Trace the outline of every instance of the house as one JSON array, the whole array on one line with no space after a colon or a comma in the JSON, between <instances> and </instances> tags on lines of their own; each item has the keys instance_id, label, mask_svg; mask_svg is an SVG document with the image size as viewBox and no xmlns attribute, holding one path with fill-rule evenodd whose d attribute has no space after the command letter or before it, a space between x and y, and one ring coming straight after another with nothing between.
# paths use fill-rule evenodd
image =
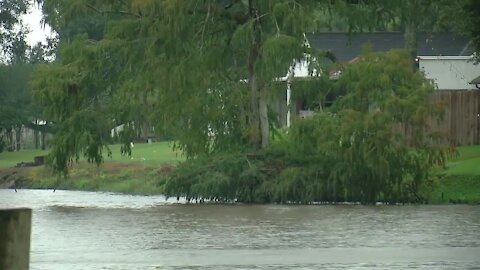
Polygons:
<instances>
[{"instance_id":1,"label":"house","mask_svg":"<svg viewBox=\"0 0 480 270\"><path fill-rule=\"evenodd\" d=\"M473 56L418 56L419 68L421 70L425 73L425 77L432 80L438 90L471 90L476 89L475 84L470 84L480 73L480 65L475 64Z\"/></svg>"},{"instance_id":2,"label":"house","mask_svg":"<svg viewBox=\"0 0 480 270\"><path fill-rule=\"evenodd\" d=\"M470 80L480 73L480 66L474 66L472 60L473 49L469 39L449 33L437 33L433 34L419 33L417 43L418 67L425 72L427 78L432 79L437 85L439 89L471 89ZM405 48L405 38L402 32L377 32L361 33L327 32L306 35L306 39L310 46L326 51L334 55L337 61L343 63L354 63L366 45L369 44L372 51L388 51L392 49ZM306 62L301 62L294 65L283 79L287 82L287 92L282 98L287 112L285 117L281 114L285 109L280 108L279 104L275 104L274 109L280 113L279 121L281 125L289 126L290 120L290 110L294 115L305 116L311 115L313 109L305 106L306 102L299 100L290 101L291 92L296 90L290 88L290 81L309 78ZM333 72L330 77L339 77L339 73Z\"/></svg>"},{"instance_id":3,"label":"house","mask_svg":"<svg viewBox=\"0 0 480 270\"><path fill-rule=\"evenodd\" d=\"M311 46L317 48L332 52L340 62L346 62L352 60L360 55L365 44L370 44L373 51L388 51L392 49L399 49L405 47L405 40L403 32L371 32L367 33L353 33L350 35L347 33L319 33L306 36ZM464 37L460 37L450 33L439 33L433 34L419 33L417 40L417 55L428 56L469 56L473 54L473 49L469 39Z\"/></svg>"}]
</instances>

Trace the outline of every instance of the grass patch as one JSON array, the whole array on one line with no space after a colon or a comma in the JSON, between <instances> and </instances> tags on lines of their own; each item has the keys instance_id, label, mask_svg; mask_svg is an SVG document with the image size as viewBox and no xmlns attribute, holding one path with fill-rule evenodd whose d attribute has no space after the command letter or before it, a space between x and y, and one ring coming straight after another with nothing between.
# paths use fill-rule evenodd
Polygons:
<instances>
[{"instance_id":1,"label":"grass patch","mask_svg":"<svg viewBox=\"0 0 480 270\"><path fill-rule=\"evenodd\" d=\"M449 175L461 175L476 176L480 175L480 157L476 158L473 158L461 161L453 162L452 162L447 165L447 169L446 173Z\"/></svg>"},{"instance_id":2,"label":"grass patch","mask_svg":"<svg viewBox=\"0 0 480 270\"><path fill-rule=\"evenodd\" d=\"M52 174L46 167L22 168L21 172L25 180L18 186L23 188L44 189L58 189L73 190L96 191L114 192L146 195L162 193L165 174L161 173L165 166L148 165L129 163L129 164L114 162L106 163L99 167L82 162L73 167L68 178L58 178Z\"/></svg>"},{"instance_id":3,"label":"grass patch","mask_svg":"<svg viewBox=\"0 0 480 270\"><path fill-rule=\"evenodd\" d=\"M480 204L480 145L475 146L464 146L458 148L459 155L448 162L447 167L441 174L443 175L436 183L431 195L431 202L436 204L445 203L465 203Z\"/></svg>"},{"instance_id":4,"label":"grass patch","mask_svg":"<svg viewBox=\"0 0 480 270\"><path fill-rule=\"evenodd\" d=\"M121 155L120 148L120 144L112 145L108 146L112 152L112 157L105 157L105 161L130 162L136 162L156 164L171 163L176 163L185 159L179 152L174 152L171 147L172 142L158 142L160 143L145 144L135 144L132 149L132 153L131 157Z\"/></svg>"},{"instance_id":5,"label":"grass patch","mask_svg":"<svg viewBox=\"0 0 480 270\"><path fill-rule=\"evenodd\" d=\"M23 180L18 185L24 188L51 189L55 188L59 189L76 190L117 192L133 194L143 194L145 195L162 193L162 184L166 175L173 168L171 164L175 164L185 159L178 153L173 151L169 142L159 142L161 143L143 144L135 144L132 150L132 155L128 157L120 155L120 145L110 145L109 147L112 152L112 157L105 156L105 162L98 167L81 160L70 169L68 178L59 180L47 167L34 167L18 168ZM23 162L29 162L33 161L33 157L39 155L47 155L49 151L33 150L24 150L17 152L8 152L0 153L0 172L14 166L18 163Z\"/></svg>"},{"instance_id":6,"label":"grass patch","mask_svg":"<svg viewBox=\"0 0 480 270\"><path fill-rule=\"evenodd\" d=\"M473 146L464 146L458 147L458 156L453 159L452 158L452 162L462 161L467 160L474 158L479 158L480 156L480 145L475 145Z\"/></svg>"},{"instance_id":7,"label":"grass patch","mask_svg":"<svg viewBox=\"0 0 480 270\"><path fill-rule=\"evenodd\" d=\"M447 163L447 170L444 172L448 175L466 175L471 176L480 175L480 144L475 146L466 146L458 148L459 154L458 156Z\"/></svg>"},{"instance_id":8,"label":"grass patch","mask_svg":"<svg viewBox=\"0 0 480 270\"><path fill-rule=\"evenodd\" d=\"M34 149L30 149L28 150L23 150L16 152L4 152L0 153L0 169L2 168L6 168L14 166L18 163L23 162L33 162L33 157L38 156L49 154L47 150Z\"/></svg>"},{"instance_id":9,"label":"grass patch","mask_svg":"<svg viewBox=\"0 0 480 270\"><path fill-rule=\"evenodd\" d=\"M170 142L157 142L159 143L145 144L135 144L132 150L132 154L130 157L121 155L119 144L108 146L112 152L112 157L105 156L105 162L139 163L154 164L176 163L185 159L179 152L175 152L172 150ZM5 168L12 167L21 162L33 162L34 156L45 155L49 153L47 150L30 149L26 150L22 150L17 152L4 152L0 153L0 169Z\"/></svg>"},{"instance_id":10,"label":"grass patch","mask_svg":"<svg viewBox=\"0 0 480 270\"><path fill-rule=\"evenodd\" d=\"M439 180L435 188L431 194L431 203L437 204L448 203L461 203L480 204L480 176L464 175L450 175Z\"/></svg>"}]
</instances>

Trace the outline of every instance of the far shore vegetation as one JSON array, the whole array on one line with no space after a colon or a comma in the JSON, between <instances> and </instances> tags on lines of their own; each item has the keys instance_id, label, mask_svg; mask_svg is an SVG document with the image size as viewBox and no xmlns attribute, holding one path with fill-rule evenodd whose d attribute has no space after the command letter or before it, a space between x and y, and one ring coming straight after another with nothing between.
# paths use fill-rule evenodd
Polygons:
<instances>
[{"instance_id":1,"label":"far shore vegetation","mask_svg":"<svg viewBox=\"0 0 480 270\"><path fill-rule=\"evenodd\" d=\"M147 144L135 144L132 150L132 158L114 154L111 159L106 159L105 163L99 166L81 161L72 167L69 178L58 180L46 166L35 167L15 168L21 176L22 181L18 188L81 190L88 191L111 192L140 195L151 195L164 194L165 182L169 175L180 162L185 161L180 155L171 150L169 142ZM458 156L448 161L445 169L438 168L438 176L434 182L427 203L438 204L449 204L453 203L474 204L480 204L480 150L480 146L466 146L458 148ZM49 151L29 150L22 150L18 152L6 152L0 153L0 176L13 168L11 167L20 162L30 162L34 156L45 154ZM119 150L119 145L111 145L111 150Z\"/></svg>"},{"instance_id":2,"label":"far shore vegetation","mask_svg":"<svg viewBox=\"0 0 480 270\"><path fill-rule=\"evenodd\" d=\"M61 0L34 1L42 8L43 20L57 35L32 47L26 43L27 28L22 26L21 17L34 2L25 0L0 2L5 11L0 18L0 101L0 187L70 189L121 192L133 194L162 194L172 198L185 197L189 201L295 204L357 202L364 204L443 203L479 203L478 146L456 148L464 143L451 136L449 128L441 127L448 108L444 101L431 98L438 93L434 80L427 79L419 66L419 40L423 34L448 33L468 37L468 46L463 46L462 54L471 44L472 58L480 56L480 2L475 0L440 1L436 0L371 1L265 0L238 1L222 0L194 1L100 1L76 0L74 4ZM345 60L329 48L315 45L317 32L343 33L347 36L365 31L381 33L400 33L404 40L384 51L369 42ZM15 166L20 162L32 162L33 156L45 156L46 166ZM29 145L46 150L23 151L22 135L34 135ZM141 144L131 142L152 140L172 142ZM301 67L306 73L299 77L294 74ZM465 116L477 117L477 113L466 112ZM41 164L42 158L36 158L34 164ZM301 112L308 112L308 117L301 117Z\"/></svg>"}]
</instances>

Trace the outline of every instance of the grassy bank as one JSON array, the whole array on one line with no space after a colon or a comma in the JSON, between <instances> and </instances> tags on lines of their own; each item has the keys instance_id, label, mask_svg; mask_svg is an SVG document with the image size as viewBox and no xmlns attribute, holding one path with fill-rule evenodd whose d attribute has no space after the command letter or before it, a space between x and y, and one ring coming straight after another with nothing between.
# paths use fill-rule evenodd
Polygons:
<instances>
[{"instance_id":1,"label":"grassy bank","mask_svg":"<svg viewBox=\"0 0 480 270\"><path fill-rule=\"evenodd\" d=\"M39 167L11 168L20 162L32 162L34 156L43 155L47 154L47 151L35 150L25 150L17 152L8 152L0 153L0 182L2 175L13 175L18 179L17 183L17 187L29 188L48 189L56 188L61 189L117 192L135 194L157 194L162 192L162 179L174 168L173 165L184 159L181 155L173 151L168 142L146 144L135 144L133 148L131 157L122 156L120 153L120 145L111 145L112 157L105 157L105 163L98 167L81 160L70 169L69 177L64 179L53 175L49 169L43 166Z\"/></svg>"},{"instance_id":2,"label":"grassy bank","mask_svg":"<svg viewBox=\"0 0 480 270\"><path fill-rule=\"evenodd\" d=\"M133 149L131 157L125 157L120 155L119 145L111 145L112 158L106 158L106 162L99 167L87 163L83 161L71 168L70 175L67 179L59 179L55 176L45 167L18 168L18 174L22 180L18 184L24 187L47 189L51 188L81 190L119 192L133 194L157 194L162 192L165 177L174 169L173 165L184 159L182 156L172 151L167 142L150 144L136 144ZM436 182L430 198L431 203L437 204L448 203L480 203L480 146L459 147L459 156L448 162L447 169L441 172L441 176ZM35 150L25 150L18 152L8 152L0 153L0 173L12 170L11 167L20 162L27 162L32 161L34 156L47 154L45 151Z\"/></svg>"},{"instance_id":3,"label":"grassy bank","mask_svg":"<svg viewBox=\"0 0 480 270\"><path fill-rule=\"evenodd\" d=\"M73 167L68 178L59 178L55 176L45 167L29 168L22 169L21 173L22 177L17 186L24 188L45 189L59 189L74 190L97 191L114 192L145 195L162 193L162 180L174 167L166 164L158 165L131 163L107 162L100 167L82 162Z\"/></svg>"},{"instance_id":4,"label":"grassy bank","mask_svg":"<svg viewBox=\"0 0 480 270\"><path fill-rule=\"evenodd\" d=\"M179 153L173 151L169 142L158 142L160 143L144 144L135 144L133 148L131 157L123 156L120 153L120 145L110 145L109 147L112 153L112 157L105 156L105 162L118 162L131 164L131 163L154 164L175 163L184 159ZM0 169L14 166L20 162L29 162L33 161L34 156L45 155L49 152L35 149L31 149L29 150L24 150L16 152L4 152L0 153Z\"/></svg>"},{"instance_id":5,"label":"grassy bank","mask_svg":"<svg viewBox=\"0 0 480 270\"><path fill-rule=\"evenodd\" d=\"M44 150L32 149L34 150L23 150L16 152L4 152L0 153L0 169L4 169L7 168L12 167L21 162L33 162L34 155L35 156L39 156L48 154L48 151Z\"/></svg>"},{"instance_id":6,"label":"grassy bank","mask_svg":"<svg viewBox=\"0 0 480 270\"><path fill-rule=\"evenodd\" d=\"M469 203L480 204L480 145L475 146L459 147L459 156L448 162L446 171L441 172L441 177L436 183L435 187L431 195L431 202L436 204L447 203Z\"/></svg>"}]
</instances>

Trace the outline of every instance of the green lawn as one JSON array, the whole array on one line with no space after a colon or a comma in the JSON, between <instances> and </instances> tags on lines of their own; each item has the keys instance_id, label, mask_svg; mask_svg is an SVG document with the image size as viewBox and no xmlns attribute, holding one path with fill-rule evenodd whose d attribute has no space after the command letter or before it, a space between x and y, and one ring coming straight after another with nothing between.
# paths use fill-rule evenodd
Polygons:
<instances>
[{"instance_id":1,"label":"green lawn","mask_svg":"<svg viewBox=\"0 0 480 270\"><path fill-rule=\"evenodd\" d=\"M447 169L446 173L449 175L467 175L471 176L480 175L480 144L475 146L469 146L459 147L459 156L449 161L447 165Z\"/></svg>"},{"instance_id":2,"label":"green lawn","mask_svg":"<svg viewBox=\"0 0 480 270\"><path fill-rule=\"evenodd\" d=\"M475 146L469 146L459 147L459 156L451 160L447 164L447 168L444 172L445 176L440 179L436 185L431 195L431 203L480 203L480 145Z\"/></svg>"},{"instance_id":3,"label":"green lawn","mask_svg":"<svg viewBox=\"0 0 480 270\"><path fill-rule=\"evenodd\" d=\"M33 150L23 150L16 152L4 152L0 153L0 168L3 168L15 166L17 163L24 162L33 162L33 157L35 156L44 155L48 153L48 151L44 151L35 149Z\"/></svg>"},{"instance_id":4,"label":"green lawn","mask_svg":"<svg viewBox=\"0 0 480 270\"><path fill-rule=\"evenodd\" d=\"M130 162L153 163L174 163L183 160L182 154L172 151L170 142L159 142L161 143L143 144L135 144L132 150L132 156L130 157L120 155L120 145L113 145L109 146L112 152L112 157L105 157L106 162L112 161L117 162ZM18 152L4 152L0 153L0 168L12 167L13 166L20 162L32 162L34 156L49 154L48 151L36 150L23 150Z\"/></svg>"},{"instance_id":5,"label":"green lawn","mask_svg":"<svg viewBox=\"0 0 480 270\"><path fill-rule=\"evenodd\" d=\"M431 203L437 204L448 203L461 203L480 204L480 175L473 176L471 175L449 175L444 178L440 179L433 190L431 196Z\"/></svg>"},{"instance_id":6,"label":"green lawn","mask_svg":"<svg viewBox=\"0 0 480 270\"><path fill-rule=\"evenodd\" d=\"M112 152L112 157L106 157L105 161L136 162L153 163L175 163L184 159L180 152L174 152L172 149L172 143L168 142L158 142L160 143L144 144L134 144L131 157L121 155L120 148L119 144L109 146Z\"/></svg>"}]
</instances>

